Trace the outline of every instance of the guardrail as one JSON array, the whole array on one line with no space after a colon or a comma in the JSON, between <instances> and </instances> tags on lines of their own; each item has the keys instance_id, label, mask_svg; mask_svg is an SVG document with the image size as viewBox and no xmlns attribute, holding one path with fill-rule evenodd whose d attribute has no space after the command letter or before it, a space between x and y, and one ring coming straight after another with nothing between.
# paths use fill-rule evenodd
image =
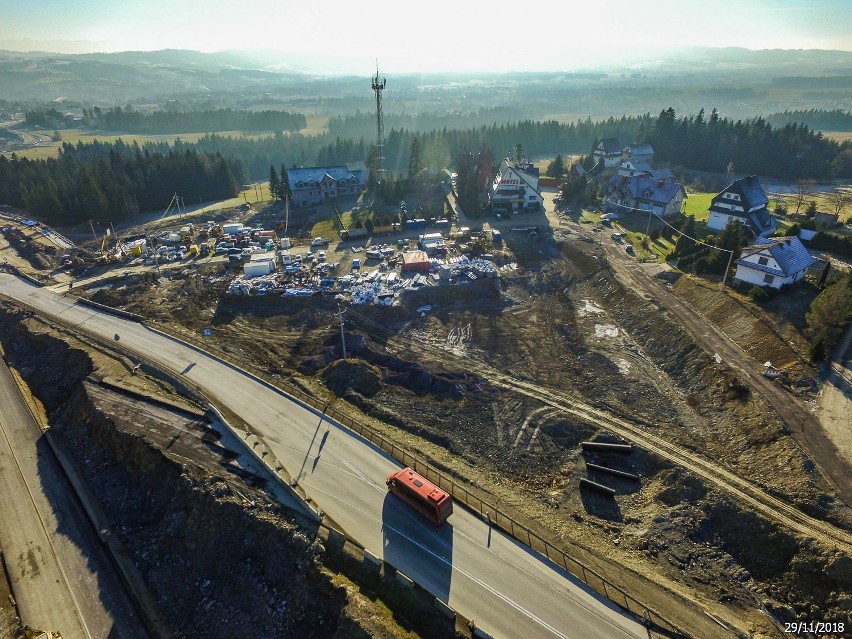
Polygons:
<instances>
[{"instance_id":1,"label":"guardrail","mask_svg":"<svg viewBox=\"0 0 852 639\"><path fill-rule=\"evenodd\" d=\"M212 344L200 341L193 335L176 331L171 327L156 326L158 330L198 349L210 352L223 361L257 378L269 386L318 411L354 432L404 465L409 466L452 495L455 500L481 516L489 519L491 523L542 555L627 611L642 618L648 627L653 627L679 638L688 638L690 635L601 575L520 522L511 515L483 498L480 491L469 484L465 485L384 436L371 426L360 422L332 407L329 399L315 397L281 379L258 372L246 370L246 366ZM145 324L156 324L147 320Z\"/></svg>"},{"instance_id":2,"label":"guardrail","mask_svg":"<svg viewBox=\"0 0 852 639\"><path fill-rule=\"evenodd\" d=\"M354 432L404 465L409 466L452 495L454 499L533 550L543 555L556 566L563 569L622 608L644 620L646 626L665 632L673 637L689 639L690 635L604 577L517 520L510 514L484 499L481 492L469 484L465 485L387 438L371 426L362 423L332 407L331 397L319 398L309 394L282 379L246 369L245 365L211 343L199 340L196 336L147 319L143 324L189 346L213 355L233 367L257 379L273 389L315 410ZM146 357L121 348L120 342L111 342L76 324L74 330L82 332L99 343L120 350L129 356L144 362L173 380L172 372ZM267 463L272 463L276 473L286 474L282 464L264 443L266 451L262 456ZM211 404L199 389L186 387L187 396L198 398L204 404ZM34 307L0 293L0 299L5 299L38 312ZM255 437L259 446L263 438L247 426L246 438Z\"/></svg>"}]
</instances>

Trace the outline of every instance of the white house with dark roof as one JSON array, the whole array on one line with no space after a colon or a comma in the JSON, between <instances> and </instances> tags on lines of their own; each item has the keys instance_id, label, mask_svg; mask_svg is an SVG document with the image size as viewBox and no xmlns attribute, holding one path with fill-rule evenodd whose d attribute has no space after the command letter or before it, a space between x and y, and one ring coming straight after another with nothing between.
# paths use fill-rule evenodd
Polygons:
<instances>
[{"instance_id":1,"label":"white house with dark roof","mask_svg":"<svg viewBox=\"0 0 852 639\"><path fill-rule=\"evenodd\" d=\"M605 138L600 141L593 151L593 156L596 164L602 160L604 164L604 168L610 168L616 166L621 162L622 154L622 148L617 138Z\"/></svg>"},{"instance_id":2,"label":"white house with dark roof","mask_svg":"<svg viewBox=\"0 0 852 639\"><path fill-rule=\"evenodd\" d=\"M779 289L786 284L791 284L804 278L807 271L816 261L796 236L776 239L763 239L743 249L738 260L734 279L747 283Z\"/></svg>"},{"instance_id":3,"label":"white house with dark roof","mask_svg":"<svg viewBox=\"0 0 852 639\"><path fill-rule=\"evenodd\" d=\"M313 206L341 196L358 196L366 185L366 170L362 163L350 165L342 165L323 167L305 167L286 169L292 193L292 201L295 206Z\"/></svg>"},{"instance_id":4,"label":"white house with dark roof","mask_svg":"<svg viewBox=\"0 0 852 639\"><path fill-rule=\"evenodd\" d=\"M539 184L539 171L532 164L511 163L508 158L504 159L492 184L489 194L493 212L518 212L539 210L543 204L543 198Z\"/></svg>"},{"instance_id":5,"label":"white house with dark roof","mask_svg":"<svg viewBox=\"0 0 852 639\"><path fill-rule=\"evenodd\" d=\"M753 237L761 238L772 234L778 226L777 222L767 209L768 199L756 175L737 179L712 199L709 210L710 214L707 224L707 229L718 230L723 230L732 219L738 220L746 232Z\"/></svg>"}]
</instances>

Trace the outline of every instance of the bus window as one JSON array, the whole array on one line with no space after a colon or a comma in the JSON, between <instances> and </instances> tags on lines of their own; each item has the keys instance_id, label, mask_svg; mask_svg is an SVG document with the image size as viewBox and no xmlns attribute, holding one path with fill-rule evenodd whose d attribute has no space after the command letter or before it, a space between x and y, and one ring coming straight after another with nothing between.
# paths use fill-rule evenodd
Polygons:
<instances>
[{"instance_id":1,"label":"bus window","mask_svg":"<svg viewBox=\"0 0 852 639\"><path fill-rule=\"evenodd\" d=\"M406 468L389 475L386 481L388 490L419 511L439 526L443 524L453 511L452 499L450 495L420 475L410 468Z\"/></svg>"}]
</instances>

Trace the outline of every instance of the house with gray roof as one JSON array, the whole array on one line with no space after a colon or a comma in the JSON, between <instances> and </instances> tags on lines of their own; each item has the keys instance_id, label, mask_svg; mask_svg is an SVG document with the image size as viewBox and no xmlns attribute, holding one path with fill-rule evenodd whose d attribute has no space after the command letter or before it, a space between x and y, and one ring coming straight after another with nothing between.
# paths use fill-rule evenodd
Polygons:
<instances>
[{"instance_id":1,"label":"house with gray roof","mask_svg":"<svg viewBox=\"0 0 852 639\"><path fill-rule=\"evenodd\" d=\"M787 284L791 284L804 278L808 270L816 261L796 236L773 239L763 239L743 249L737 263L734 279L746 283L778 289Z\"/></svg>"},{"instance_id":2,"label":"house with gray roof","mask_svg":"<svg viewBox=\"0 0 852 639\"><path fill-rule=\"evenodd\" d=\"M777 222L767 209L768 199L756 176L748 176L737 180L732 183L712 199L709 210L710 214L707 224L707 229L718 230L723 230L732 219L738 220L747 234L754 238L766 237L772 234L778 226Z\"/></svg>"},{"instance_id":3,"label":"house with gray roof","mask_svg":"<svg viewBox=\"0 0 852 639\"><path fill-rule=\"evenodd\" d=\"M681 212L683 201L687 196L682 184L666 179L655 179L650 173L631 176L614 175L604 188L603 197L603 206L606 211L620 213L631 211L650 212L663 218Z\"/></svg>"},{"instance_id":4,"label":"house with gray roof","mask_svg":"<svg viewBox=\"0 0 852 639\"><path fill-rule=\"evenodd\" d=\"M313 206L341 196L352 196L357 197L366 186L367 171L362 162L357 164L320 167L305 167L286 169L292 194L292 202L296 207Z\"/></svg>"},{"instance_id":5,"label":"house with gray roof","mask_svg":"<svg viewBox=\"0 0 852 639\"><path fill-rule=\"evenodd\" d=\"M622 153L623 157L627 160L632 160L638 162L645 162L649 164L653 161L654 153L654 148L649 144L646 143L642 144L632 144L625 147Z\"/></svg>"},{"instance_id":6,"label":"house with gray roof","mask_svg":"<svg viewBox=\"0 0 852 639\"><path fill-rule=\"evenodd\" d=\"M619 165L618 175L620 176L631 177L635 175L648 174L652 173L652 168L648 162L643 160L634 160L628 159Z\"/></svg>"}]
</instances>

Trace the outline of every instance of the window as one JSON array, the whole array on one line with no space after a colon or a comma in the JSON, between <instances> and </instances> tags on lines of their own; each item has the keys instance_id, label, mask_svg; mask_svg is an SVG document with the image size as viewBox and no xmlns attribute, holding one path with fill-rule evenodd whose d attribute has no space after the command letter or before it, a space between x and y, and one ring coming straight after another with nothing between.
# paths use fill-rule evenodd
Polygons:
<instances>
[{"instance_id":1,"label":"window","mask_svg":"<svg viewBox=\"0 0 852 639\"><path fill-rule=\"evenodd\" d=\"M764 280L763 280L765 284L770 285L772 284L774 280L774 276L768 274L764 276Z\"/></svg>"},{"instance_id":2,"label":"window","mask_svg":"<svg viewBox=\"0 0 852 639\"><path fill-rule=\"evenodd\" d=\"M764 266L768 264L768 258L766 257L759 257L758 262L758 264L763 265L765 265Z\"/></svg>"}]
</instances>

